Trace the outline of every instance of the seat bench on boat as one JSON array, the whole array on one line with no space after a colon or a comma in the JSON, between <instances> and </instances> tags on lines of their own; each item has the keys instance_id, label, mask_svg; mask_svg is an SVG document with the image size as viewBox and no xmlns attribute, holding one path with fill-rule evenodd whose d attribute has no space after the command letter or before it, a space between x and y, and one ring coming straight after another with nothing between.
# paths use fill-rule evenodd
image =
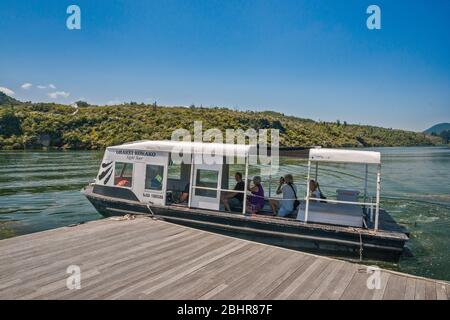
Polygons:
<instances>
[{"instance_id":1,"label":"seat bench on boat","mask_svg":"<svg viewBox=\"0 0 450 320\"><path fill-rule=\"evenodd\" d=\"M342 226L363 227L363 209L359 206L344 204L324 203L316 201L310 201L309 205L308 222L338 225ZM297 220L305 222L305 209L306 203L302 202L299 207L297 216Z\"/></svg>"}]
</instances>

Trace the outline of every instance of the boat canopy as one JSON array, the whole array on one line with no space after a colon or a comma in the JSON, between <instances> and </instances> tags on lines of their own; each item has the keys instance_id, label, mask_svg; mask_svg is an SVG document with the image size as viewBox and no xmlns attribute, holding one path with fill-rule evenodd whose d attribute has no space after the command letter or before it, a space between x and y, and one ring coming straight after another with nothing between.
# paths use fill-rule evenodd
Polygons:
<instances>
[{"instance_id":1,"label":"boat canopy","mask_svg":"<svg viewBox=\"0 0 450 320\"><path fill-rule=\"evenodd\" d=\"M378 231L380 204L381 180L381 156L380 152L333 149L322 148L282 147L273 149L262 145L230 144L183 141L156 141L147 140L127 143L120 145L108 147L103 160L96 183L102 186L117 186L134 190L139 196L140 201L165 205L167 200L167 191L188 190L188 208L194 207L213 210L220 210L221 192L243 193L242 211L244 215L247 207L247 193L249 181L249 165L253 157L259 154L270 153L271 157L284 156L297 158L308 162L304 216L300 219L307 224L309 212L311 180L318 181L319 163L324 162L364 164L365 170L363 203L357 199L320 199L320 203L331 204L335 210L337 205L353 205L370 208L370 220L374 220L374 229ZM231 190L228 185L229 163L211 163L195 160L196 156L201 154L213 155L221 157L234 157L245 158L245 171L242 175L244 186L243 191ZM169 166L173 165L171 157L176 154L190 154L192 162L184 162L180 163L179 175L175 178L169 177ZM368 165L377 165L376 178L376 190L375 203L368 193ZM272 172L270 170L269 179L269 199L271 191ZM315 174L313 177L312 166L315 165ZM318 200L312 199L313 203ZM347 192L352 190L342 190Z\"/></svg>"},{"instance_id":2,"label":"boat canopy","mask_svg":"<svg viewBox=\"0 0 450 320\"><path fill-rule=\"evenodd\" d=\"M318 181L318 164L321 162L344 163L365 164L364 192L364 202L335 200L329 199L321 199L321 202L348 205L358 205L369 206L371 215L370 219L373 220L373 206L375 206L375 215L374 230L377 231L379 224L380 199L381 187L381 156L380 152L347 150L320 148L313 148L309 150L307 178L307 186L306 199L304 214L304 221L307 222L308 218L310 199L310 192L311 170L312 170L311 166L314 161L315 165L315 177L314 181ZM376 198L375 203L371 202L367 202L368 174L368 165L377 165L376 178Z\"/></svg>"},{"instance_id":3,"label":"boat canopy","mask_svg":"<svg viewBox=\"0 0 450 320\"><path fill-rule=\"evenodd\" d=\"M142 150L168 152L183 152L193 154L211 154L227 156L232 155L246 157L251 154L256 154L257 146L253 145L235 144L207 143L182 141L154 141L146 140L144 141L139 141L128 143L122 145L109 147L110 150L119 149Z\"/></svg>"},{"instance_id":4,"label":"boat canopy","mask_svg":"<svg viewBox=\"0 0 450 320\"><path fill-rule=\"evenodd\" d=\"M381 157L380 152L367 151L345 150L334 149L320 148L314 148L309 150L309 160L319 162L333 162L350 163L373 164L381 164Z\"/></svg>"}]
</instances>

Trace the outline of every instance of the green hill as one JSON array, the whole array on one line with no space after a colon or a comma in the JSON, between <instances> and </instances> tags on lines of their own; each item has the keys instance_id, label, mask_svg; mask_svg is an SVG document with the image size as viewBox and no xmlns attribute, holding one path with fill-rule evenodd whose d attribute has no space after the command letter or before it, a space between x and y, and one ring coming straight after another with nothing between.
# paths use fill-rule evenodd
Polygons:
<instances>
[{"instance_id":1,"label":"green hill","mask_svg":"<svg viewBox=\"0 0 450 320\"><path fill-rule=\"evenodd\" d=\"M11 97L0 91L0 106L9 105L19 105L23 103Z\"/></svg>"},{"instance_id":2,"label":"green hill","mask_svg":"<svg viewBox=\"0 0 450 320\"><path fill-rule=\"evenodd\" d=\"M428 129L423 132L429 134L434 134L439 135L444 131L450 131L450 123L439 123L441 124L437 124Z\"/></svg>"},{"instance_id":3,"label":"green hill","mask_svg":"<svg viewBox=\"0 0 450 320\"><path fill-rule=\"evenodd\" d=\"M432 145L441 141L421 133L349 124L345 122L317 122L270 111L265 112L237 111L225 108L171 107L156 106L133 103L115 106L92 106L81 102L77 111L71 106L48 103L21 103L16 100L7 99L0 107L0 149L41 148L45 146L52 148L79 149L102 149L108 146L136 140L151 139L170 139L174 129L181 128L192 130L194 120L203 120L203 129L217 128L225 132L225 129L275 128L280 130L281 144L285 146L310 146L321 145L325 147L395 146Z\"/></svg>"}]
</instances>

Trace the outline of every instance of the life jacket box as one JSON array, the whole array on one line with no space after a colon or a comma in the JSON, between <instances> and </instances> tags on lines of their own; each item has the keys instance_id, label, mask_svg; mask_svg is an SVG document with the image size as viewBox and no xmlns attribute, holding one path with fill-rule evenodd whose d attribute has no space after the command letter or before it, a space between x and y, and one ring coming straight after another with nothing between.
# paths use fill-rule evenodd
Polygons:
<instances>
[{"instance_id":1,"label":"life jacket box","mask_svg":"<svg viewBox=\"0 0 450 320\"><path fill-rule=\"evenodd\" d=\"M338 201L342 201L357 202L360 192L356 190L344 189L340 189L336 190L337 195L337 199Z\"/></svg>"}]
</instances>

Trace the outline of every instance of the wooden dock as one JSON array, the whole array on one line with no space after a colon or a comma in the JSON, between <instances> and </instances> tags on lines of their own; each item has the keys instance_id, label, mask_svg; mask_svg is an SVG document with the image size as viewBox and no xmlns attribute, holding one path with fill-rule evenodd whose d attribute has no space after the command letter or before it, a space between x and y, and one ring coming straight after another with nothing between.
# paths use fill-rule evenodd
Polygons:
<instances>
[{"instance_id":1,"label":"wooden dock","mask_svg":"<svg viewBox=\"0 0 450 320\"><path fill-rule=\"evenodd\" d=\"M365 266L219 235L148 218L142 217L131 220L118 220L108 219L91 222L73 227L66 227L17 237L0 241L0 299L439 299L448 300L450 296L450 286L447 282L421 278L381 269L379 289L369 289L367 285L369 274ZM69 290L66 283L69 276L66 269L72 265L79 266L81 271L81 288Z\"/></svg>"}]
</instances>

